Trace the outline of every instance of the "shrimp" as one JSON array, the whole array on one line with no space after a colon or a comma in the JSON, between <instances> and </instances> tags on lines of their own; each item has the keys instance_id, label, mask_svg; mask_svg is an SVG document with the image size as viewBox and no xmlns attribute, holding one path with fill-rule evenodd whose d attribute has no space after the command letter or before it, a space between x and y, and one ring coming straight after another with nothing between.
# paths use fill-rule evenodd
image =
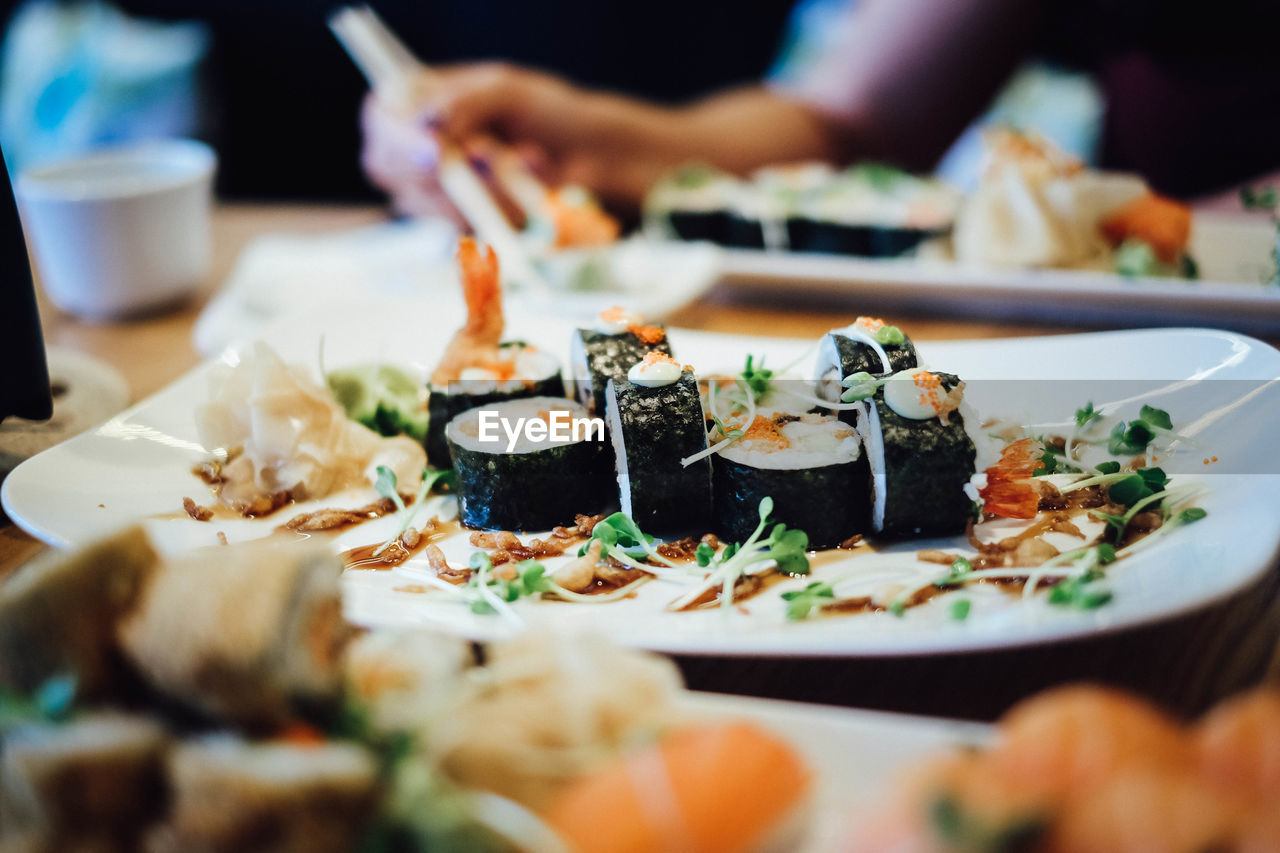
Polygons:
<instances>
[{"instance_id":1,"label":"shrimp","mask_svg":"<svg viewBox=\"0 0 1280 853\"><path fill-rule=\"evenodd\" d=\"M431 384L442 387L461 377L462 371L468 368L498 361L498 348L504 329L498 259L492 247L487 247L482 254L475 240L469 237L461 237L457 255L464 297L467 307L467 320L463 327L454 334L446 348L443 357L431 375Z\"/></svg>"},{"instance_id":2,"label":"shrimp","mask_svg":"<svg viewBox=\"0 0 1280 853\"><path fill-rule=\"evenodd\" d=\"M1216 784L1232 793L1262 802L1280 802L1280 692L1272 690L1258 690L1229 701L1207 714L1197 725L1194 737L1200 764L1206 775Z\"/></svg>"}]
</instances>

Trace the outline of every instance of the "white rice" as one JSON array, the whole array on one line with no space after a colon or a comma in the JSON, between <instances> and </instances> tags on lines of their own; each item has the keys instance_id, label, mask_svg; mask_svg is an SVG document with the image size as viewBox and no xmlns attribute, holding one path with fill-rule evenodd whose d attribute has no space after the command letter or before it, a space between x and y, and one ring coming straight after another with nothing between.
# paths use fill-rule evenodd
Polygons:
<instances>
[{"instance_id":1,"label":"white rice","mask_svg":"<svg viewBox=\"0 0 1280 853\"><path fill-rule=\"evenodd\" d=\"M570 421L589 416L583 406L564 398L546 397L532 397L489 404L465 411L453 419L446 428L447 438L468 450L492 453L531 453L551 447L576 443L584 438L581 433L576 441L572 436ZM520 419L527 421L540 418L539 412L567 412L567 415L558 415L557 419L567 425L557 429L566 436L558 439L531 440L519 425ZM480 440L480 417L485 412L495 412L497 427L490 430L490 436L496 435L498 440ZM513 446L508 450L510 438L507 430L518 430L519 434Z\"/></svg>"},{"instance_id":2,"label":"white rice","mask_svg":"<svg viewBox=\"0 0 1280 853\"><path fill-rule=\"evenodd\" d=\"M725 459L759 469L790 470L813 468L856 461L861 456L861 442L858 433L842 421L818 414L805 414L798 420L780 425L779 431L789 442L789 447L779 448L772 442L742 439L728 446L720 453Z\"/></svg>"}]
</instances>

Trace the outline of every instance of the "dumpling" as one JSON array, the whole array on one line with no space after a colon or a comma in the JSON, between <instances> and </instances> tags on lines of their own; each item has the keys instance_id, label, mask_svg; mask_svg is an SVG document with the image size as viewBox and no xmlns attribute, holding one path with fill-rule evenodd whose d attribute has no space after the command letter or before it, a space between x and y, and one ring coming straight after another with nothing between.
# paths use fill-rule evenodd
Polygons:
<instances>
[{"instance_id":1,"label":"dumpling","mask_svg":"<svg viewBox=\"0 0 1280 853\"><path fill-rule=\"evenodd\" d=\"M954 234L955 258L966 263L1006 267L1076 267L1100 264L1109 257L1109 247L1100 230L1099 221L1109 212L1148 191L1137 176L1091 171L1044 139L1001 129L987 135L988 165L979 188L965 201L957 218Z\"/></svg>"}]
</instances>

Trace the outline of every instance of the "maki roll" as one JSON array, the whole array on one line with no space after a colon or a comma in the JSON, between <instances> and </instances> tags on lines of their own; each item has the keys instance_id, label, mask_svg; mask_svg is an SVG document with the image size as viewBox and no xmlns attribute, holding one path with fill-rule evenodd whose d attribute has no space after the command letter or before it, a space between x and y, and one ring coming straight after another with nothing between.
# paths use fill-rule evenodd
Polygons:
<instances>
[{"instance_id":1,"label":"maki roll","mask_svg":"<svg viewBox=\"0 0 1280 853\"><path fill-rule=\"evenodd\" d=\"M711 462L706 455L685 466L681 460L707 450L706 422L698 385L693 373L662 353L653 352L631 368L626 379L610 379L606 393L606 415L615 452L621 507L644 530L662 534L693 531L705 532L711 517L712 503Z\"/></svg>"},{"instance_id":2,"label":"maki roll","mask_svg":"<svg viewBox=\"0 0 1280 853\"><path fill-rule=\"evenodd\" d=\"M559 362L546 352L520 341L500 343L495 359L464 368L458 378L441 387L431 386L428 401L428 422L426 446L428 458L438 468L450 467L445 431L450 420L467 410L508 400L539 396L552 397L566 396Z\"/></svg>"},{"instance_id":3,"label":"maki roll","mask_svg":"<svg viewBox=\"0 0 1280 853\"><path fill-rule=\"evenodd\" d=\"M457 256L467 313L466 323L450 340L439 363L430 376L426 446L428 461L439 469L451 466L444 432L451 419L473 407L530 396L564 396L564 387L558 362L551 356L523 342L501 342L504 326L498 260L491 246L482 253L473 239L460 238Z\"/></svg>"},{"instance_id":4,"label":"maki roll","mask_svg":"<svg viewBox=\"0 0 1280 853\"><path fill-rule=\"evenodd\" d=\"M962 401L963 383L954 375L914 368L894 374L867 400L860 423L871 473L871 530L884 536L950 535L962 532L973 513L973 504L965 489L975 470L975 445L958 410Z\"/></svg>"},{"instance_id":5,"label":"maki roll","mask_svg":"<svg viewBox=\"0 0 1280 853\"><path fill-rule=\"evenodd\" d=\"M343 853L360 847L361 829L377 812L379 785L378 762L370 751L351 742L295 743L282 740L252 741L222 732L187 741L172 752L167 760L171 803L167 821L149 833L146 849L155 853L198 851L215 852L247 850L308 851L312 853Z\"/></svg>"},{"instance_id":6,"label":"maki roll","mask_svg":"<svg viewBox=\"0 0 1280 853\"><path fill-rule=\"evenodd\" d=\"M851 326L831 331L821 340L817 361L817 391L820 398L839 403L844 389L840 382L858 372L878 376L917 367L921 361L911 340L896 327L886 325L882 319L859 316ZM849 424L855 424L853 410L843 413L843 419Z\"/></svg>"},{"instance_id":7,"label":"maki roll","mask_svg":"<svg viewBox=\"0 0 1280 853\"><path fill-rule=\"evenodd\" d=\"M707 241L719 244L728 244L730 240L730 217L743 190L743 183L735 177L706 166L694 164L682 168L659 182L645 200L645 218L650 227L664 237L672 236L687 241Z\"/></svg>"},{"instance_id":8,"label":"maki roll","mask_svg":"<svg viewBox=\"0 0 1280 853\"><path fill-rule=\"evenodd\" d=\"M867 163L857 165L797 198L787 221L789 247L794 251L816 252L874 257L893 257L909 252L925 240L943 236L950 231L959 203L958 193L940 181L917 177L883 164Z\"/></svg>"},{"instance_id":9,"label":"maki roll","mask_svg":"<svg viewBox=\"0 0 1280 853\"><path fill-rule=\"evenodd\" d=\"M575 398L593 414L602 415L605 409L605 391L608 381L625 379L630 368L641 361L652 351L671 357L672 350L664 329L660 326L644 324L640 316L616 306L601 313L594 329L577 329L571 342Z\"/></svg>"},{"instance_id":10,"label":"maki roll","mask_svg":"<svg viewBox=\"0 0 1280 853\"><path fill-rule=\"evenodd\" d=\"M609 475L609 460L603 448L603 423L588 417L584 408L565 398L537 397L502 402L469 410L451 420L445 431L456 474L461 523L472 528L538 532L571 521L576 514L595 514L615 506L616 498Z\"/></svg>"},{"instance_id":11,"label":"maki roll","mask_svg":"<svg viewBox=\"0 0 1280 853\"><path fill-rule=\"evenodd\" d=\"M743 542L759 524L759 504L764 497L773 498L773 519L807 532L811 549L833 548L854 535L868 531L870 508L868 463L855 429L835 417L814 413L798 415L778 412L768 416L758 414L742 438L724 448L714 459L715 533L727 541Z\"/></svg>"}]
</instances>

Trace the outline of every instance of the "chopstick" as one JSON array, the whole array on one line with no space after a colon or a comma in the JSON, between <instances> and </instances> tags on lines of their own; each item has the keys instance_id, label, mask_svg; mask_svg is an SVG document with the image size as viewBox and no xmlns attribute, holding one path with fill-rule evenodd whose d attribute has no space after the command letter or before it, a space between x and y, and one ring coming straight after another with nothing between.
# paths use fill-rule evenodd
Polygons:
<instances>
[{"instance_id":1,"label":"chopstick","mask_svg":"<svg viewBox=\"0 0 1280 853\"><path fill-rule=\"evenodd\" d=\"M415 105L415 94L435 84L435 74L419 60L368 6L340 7L329 19L330 28L380 99L384 99L396 109L408 111ZM520 237L497 205L472 164L456 143L441 145L440 180L445 193L471 225L481 239L493 247L513 280L541 296L550 296L553 288L537 267Z\"/></svg>"}]
</instances>

